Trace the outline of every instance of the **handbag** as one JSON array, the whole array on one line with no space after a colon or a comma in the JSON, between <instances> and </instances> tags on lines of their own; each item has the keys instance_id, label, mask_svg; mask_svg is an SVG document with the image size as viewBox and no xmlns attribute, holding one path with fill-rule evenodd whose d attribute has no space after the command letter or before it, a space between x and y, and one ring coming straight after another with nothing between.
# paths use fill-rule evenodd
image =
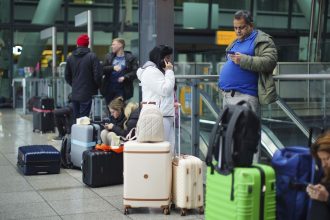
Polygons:
<instances>
[{"instance_id":1,"label":"handbag","mask_svg":"<svg viewBox=\"0 0 330 220\"><path fill-rule=\"evenodd\" d=\"M164 131L163 116L160 110L156 105L152 104L144 104L141 111L137 124L136 129L136 133L137 141L140 142L160 142L164 141Z\"/></svg>"}]
</instances>

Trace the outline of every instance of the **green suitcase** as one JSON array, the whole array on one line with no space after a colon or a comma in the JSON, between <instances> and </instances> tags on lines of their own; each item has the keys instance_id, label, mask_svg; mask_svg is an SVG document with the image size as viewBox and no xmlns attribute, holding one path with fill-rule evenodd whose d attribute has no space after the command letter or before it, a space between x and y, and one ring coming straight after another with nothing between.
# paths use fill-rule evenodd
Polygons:
<instances>
[{"instance_id":1,"label":"green suitcase","mask_svg":"<svg viewBox=\"0 0 330 220\"><path fill-rule=\"evenodd\" d=\"M206 203L205 216L206 220L275 220L275 211L276 207L275 192L275 173L272 167L258 164L254 166L246 168L234 168L234 171L228 175L224 175L220 174L216 171L211 175L211 168L208 167L206 189Z\"/></svg>"}]
</instances>

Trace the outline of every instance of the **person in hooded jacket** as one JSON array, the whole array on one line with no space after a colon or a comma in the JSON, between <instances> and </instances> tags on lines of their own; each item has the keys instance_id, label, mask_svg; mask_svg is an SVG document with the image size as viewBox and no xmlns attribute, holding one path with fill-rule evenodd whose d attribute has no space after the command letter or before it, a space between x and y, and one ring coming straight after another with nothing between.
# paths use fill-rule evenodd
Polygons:
<instances>
[{"instance_id":1,"label":"person in hooded jacket","mask_svg":"<svg viewBox=\"0 0 330 220\"><path fill-rule=\"evenodd\" d=\"M130 99L133 95L134 90L133 86L133 82L136 77L136 71L138 67L136 56L135 58L130 51L124 51L125 43L124 39L120 38L114 38L111 46L112 52L107 54L104 61L103 66L103 74L101 92L106 100L106 104L109 104L115 97L122 96L126 100Z\"/></svg>"},{"instance_id":2,"label":"person in hooded jacket","mask_svg":"<svg viewBox=\"0 0 330 220\"><path fill-rule=\"evenodd\" d=\"M89 38L87 34L81 34L77 39L77 48L72 53L72 55L67 58L67 62L65 72L65 79L68 84L72 87L72 94L73 116L74 121L78 118L85 116L89 116L91 108L93 95L98 94L98 89L100 85L102 74L102 68L96 54L92 52L88 47L89 43Z\"/></svg>"},{"instance_id":3,"label":"person in hooded jacket","mask_svg":"<svg viewBox=\"0 0 330 220\"><path fill-rule=\"evenodd\" d=\"M174 107L174 94L175 78L173 70L173 66L171 62L171 57L173 50L170 46L160 45L155 47L150 51L149 56L149 60L142 67L138 69L137 74L138 79L141 81L142 89L142 103L147 102L154 102L160 109L163 115L164 129L164 135L165 139L171 143L172 153L174 152L175 137L174 134L174 116L175 112Z\"/></svg>"}]
</instances>

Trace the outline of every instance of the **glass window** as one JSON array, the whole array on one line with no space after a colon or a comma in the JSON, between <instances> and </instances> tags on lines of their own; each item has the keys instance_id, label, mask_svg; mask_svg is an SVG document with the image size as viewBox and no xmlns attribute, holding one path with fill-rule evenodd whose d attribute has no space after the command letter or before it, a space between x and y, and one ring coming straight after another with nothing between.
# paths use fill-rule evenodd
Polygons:
<instances>
[{"instance_id":1,"label":"glass window","mask_svg":"<svg viewBox=\"0 0 330 220\"><path fill-rule=\"evenodd\" d=\"M288 12L289 5L289 1L287 0L276 0L278 1L270 0L258 0L257 3L257 10L260 11L264 11L281 12Z\"/></svg>"},{"instance_id":2,"label":"glass window","mask_svg":"<svg viewBox=\"0 0 330 220\"><path fill-rule=\"evenodd\" d=\"M250 0L219 0L217 1L213 1L213 3L218 3L219 5L220 11L221 9L225 9L242 10L240 9L246 10L250 10Z\"/></svg>"},{"instance_id":3,"label":"glass window","mask_svg":"<svg viewBox=\"0 0 330 220\"><path fill-rule=\"evenodd\" d=\"M0 0L0 6L1 4L0 11L0 23L8 23L10 22L9 18L10 20L10 1Z\"/></svg>"}]
</instances>

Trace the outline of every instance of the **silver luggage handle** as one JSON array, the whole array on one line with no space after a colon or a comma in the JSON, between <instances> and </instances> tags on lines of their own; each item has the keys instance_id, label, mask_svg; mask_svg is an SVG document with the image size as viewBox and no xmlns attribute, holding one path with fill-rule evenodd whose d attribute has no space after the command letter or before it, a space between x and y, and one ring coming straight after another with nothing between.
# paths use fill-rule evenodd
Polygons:
<instances>
[{"instance_id":1,"label":"silver luggage handle","mask_svg":"<svg viewBox=\"0 0 330 220\"><path fill-rule=\"evenodd\" d=\"M180 157L181 151L181 128L180 130L181 126L181 104L177 102L178 106L177 104L178 110L178 139L177 137L178 141L177 143L178 149L178 154L177 156ZM174 133L176 134L175 128L176 130L175 121L175 117L174 119ZM175 154L173 155L176 156Z\"/></svg>"}]
</instances>

